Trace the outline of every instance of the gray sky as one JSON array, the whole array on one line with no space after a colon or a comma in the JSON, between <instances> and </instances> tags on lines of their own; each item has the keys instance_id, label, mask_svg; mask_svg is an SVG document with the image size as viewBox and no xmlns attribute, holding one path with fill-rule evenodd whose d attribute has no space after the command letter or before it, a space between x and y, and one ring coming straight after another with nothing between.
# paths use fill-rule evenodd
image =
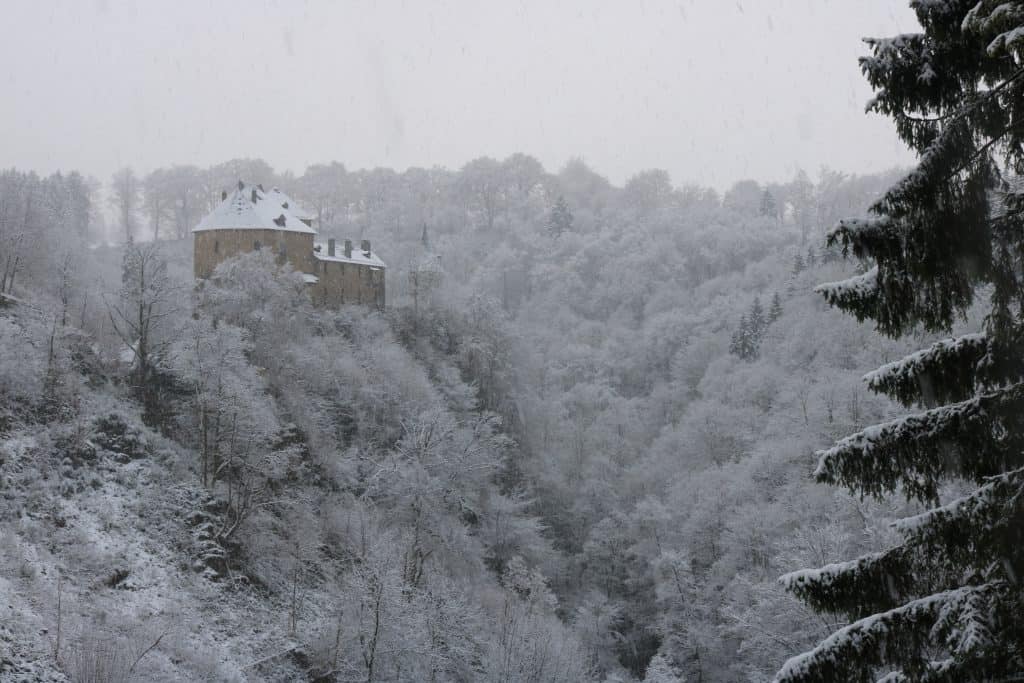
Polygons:
<instances>
[{"instance_id":1,"label":"gray sky","mask_svg":"<svg viewBox=\"0 0 1024 683\"><path fill-rule=\"evenodd\" d=\"M860 37L918 30L905 0L860 0L494 1L267 2L248 0L150 2L3 0L7 28L0 49L5 94L0 110L0 165L47 171L77 168L106 180L122 164L144 171L172 163L210 164L234 157L263 157L278 170L302 172L308 164L338 159L349 168L445 165L454 169L480 155L503 157L519 150L533 155L554 171L575 155L617 183L642 168L667 168L676 184L694 181L721 187L746 176L761 180L788 179L799 165L813 173L822 165L851 172L879 171L911 160L886 119L862 113L870 93L855 59L866 51Z\"/></svg>"}]
</instances>

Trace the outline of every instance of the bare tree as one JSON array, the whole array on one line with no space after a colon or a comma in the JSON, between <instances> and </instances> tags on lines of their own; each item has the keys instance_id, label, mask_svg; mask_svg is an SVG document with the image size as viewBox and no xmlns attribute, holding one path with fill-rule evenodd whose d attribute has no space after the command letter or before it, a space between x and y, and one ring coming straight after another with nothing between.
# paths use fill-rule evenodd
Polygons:
<instances>
[{"instance_id":1,"label":"bare tree","mask_svg":"<svg viewBox=\"0 0 1024 683\"><path fill-rule=\"evenodd\" d=\"M132 168L126 167L114 173L111 182L111 196L110 200L117 212L120 225L125 234L126 242L132 242L138 226L138 218L137 214L140 206L141 188L141 183Z\"/></svg>"},{"instance_id":2,"label":"bare tree","mask_svg":"<svg viewBox=\"0 0 1024 683\"><path fill-rule=\"evenodd\" d=\"M472 215L481 216L488 230L492 230L504 199L504 182L502 165L497 161L488 157L481 157L466 164L460 173L461 189L467 208Z\"/></svg>"},{"instance_id":3,"label":"bare tree","mask_svg":"<svg viewBox=\"0 0 1024 683\"><path fill-rule=\"evenodd\" d=\"M3 173L0 177L0 253L3 263L3 270L0 274L0 293L12 293L15 279L30 252L34 241L38 236L38 226L40 222L38 196L40 192L38 177L33 174L23 174L13 171Z\"/></svg>"},{"instance_id":4,"label":"bare tree","mask_svg":"<svg viewBox=\"0 0 1024 683\"><path fill-rule=\"evenodd\" d=\"M146 176L141 182L142 202L143 208L148 218L154 241L159 239L162 219L168 216L171 208L171 201L167 195L165 172L163 169L157 169Z\"/></svg>"},{"instance_id":5,"label":"bare tree","mask_svg":"<svg viewBox=\"0 0 1024 683\"><path fill-rule=\"evenodd\" d=\"M199 168L189 165L177 165L163 172L163 191L173 216L176 239L186 239L200 217L206 200L204 186L204 175Z\"/></svg>"},{"instance_id":6,"label":"bare tree","mask_svg":"<svg viewBox=\"0 0 1024 683\"><path fill-rule=\"evenodd\" d=\"M167 324L179 311L178 298L179 288L167 274L167 264L156 243L139 245L128 244L123 259L122 286L116 295L107 299L108 314L114 329L120 339L132 352L134 360L133 387L143 400L147 415L153 417L157 392L154 380L155 364L168 346Z\"/></svg>"}]
</instances>

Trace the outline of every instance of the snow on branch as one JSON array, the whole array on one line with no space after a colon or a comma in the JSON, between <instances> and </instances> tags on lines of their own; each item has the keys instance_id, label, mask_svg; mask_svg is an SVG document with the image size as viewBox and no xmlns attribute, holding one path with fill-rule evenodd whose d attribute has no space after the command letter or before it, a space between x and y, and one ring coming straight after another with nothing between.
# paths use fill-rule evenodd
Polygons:
<instances>
[{"instance_id":1,"label":"snow on branch","mask_svg":"<svg viewBox=\"0 0 1024 683\"><path fill-rule=\"evenodd\" d=\"M943 340L894 362L884 365L863 377L871 390L888 395L907 405L917 402L927 405L936 405L952 400L962 400L974 393L975 367L987 351L987 337L982 333L973 333Z\"/></svg>"},{"instance_id":2,"label":"snow on branch","mask_svg":"<svg viewBox=\"0 0 1024 683\"><path fill-rule=\"evenodd\" d=\"M860 58L862 70L869 74L889 71L912 55L917 56L925 49L925 36L919 32L911 34L903 34L886 38L864 38L863 42L873 49L873 55Z\"/></svg>"},{"instance_id":3,"label":"snow on branch","mask_svg":"<svg viewBox=\"0 0 1024 683\"><path fill-rule=\"evenodd\" d=\"M957 652L964 653L981 646L983 617L977 611L984 610L985 596L997 588L993 583L979 586L968 586L942 592L918 599L891 610L864 618L836 632L812 650L789 659L775 677L774 683L808 683L821 681L860 680L873 669L888 665L905 665L916 650L913 644L930 637L940 637L947 646L951 642Z\"/></svg>"},{"instance_id":4,"label":"snow on branch","mask_svg":"<svg viewBox=\"0 0 1024 683\"><path fill-rule=\"evenodd\" d=\"M960 538L965 540L954 549L963 556L964 564L982 566L999 559L992 556L987 547L994 542L993 536L1009 526L1019 524L1024 503L1024 467L989 478L987 483L968 495L918 515L897 521L893 526L907 537L908 542L944 546L947 538Z\"/></svg>"},{"instance_id":5,"label":"snow on branch","mask_svg":"<svg viewBox=\"0 0 1024 683\"><path fill-rule=\"evenodd\" d=\"M1017 2L1003 2L996 4L992 2L978 2L978 4L968 12L960 26L965 33L971 33L992 38L985 51L989 56L996 57L1002 52L1012 53L1024 46L1024 6Z\"/></svg>"},{"instance_id":6,"label":"snow on branch","mask_svg":"<svg viewBox=\"0 0 1024 683\"><path fill-rule=\"evenodd\" d=\"M813 290L825 297L829 304L847 310L864 310L869 308L877 301L879 294L878 281L878 268L875 266L863 274L845 280L820 284Z\"/></svg>"},{"instance_id":7,"label":"snow on branch","mask_svg":"<svg viewBox=\"0 0 1024 683\"><path fill-rule=\"evenodd\" d=\"M873 426L840 440L832 448L817 452L820 460L814 474L819 482L844 485L853 490L878 498L902 486L908 498L929 501L935 499L939 480L957 475L976 481L998 474L1021 459L1021 437L1024 433L1024 383L962 401Z\"/></svg>"},{"instance_id":8,"label":"snow on branch","mask_svg":"<svg viewBox=\"0 0 1024 683\"><path fill-rule=\"evenodd\" d=\"M965 567L973 567L981 575L1014 581L1013 571L1005 567L998 550L1006 532L1021 524L1024 508L1024 467L988 479L986 484L971 494L919 515L898 521L893 526L906 537L905 544L848 561L830 564L817 569L804 569L784 575L779 580L786 590L792 593L815 609L856 619L865 614L889 610L913 597L945 585ZM926 579L919 571L923 558L930 558L930 578ZM950 549L947 543L949 538L964 539Z\"/></svg>"},{"instance_id":9,"label":"snow on branch","mask_svg":"<svg viewBox=\"0 0 1024 683\"><path fill-rule=\"evenodd\" d=\"M919 677L909 677L903 670L895 670L878 679L877 683L915 683L920 680L937 681L942 681L957 680L953 677L953 673L958 670L952 657L939 661L932 661L927 663L924 667L924 674Z\"/></svg>"},{"instance_id":10,"label":"snow on branch","mask_svg":"<svg viewBox=\"0 0 1024 683\"><path fill-rule=\"evenodd\" d=\"M882 217L841 219L829 234L828 239L829 244L841 244L845 256L852 250L855 256L862 257L879 253L888 248L896 241L897 237L893 229L894 223L889 217Z\"/></svg>"},{"instance_id":11,"label":"snow on branch","mask_svg":"<svg viewBox=\"0 0 1024 683\"><path fill-rule=\"evenodd\" d=\"M779 580L786 590L792 593L816 610L844 614L851 618L857 618L865 614L888 610L903 603L912 596L915 558L909 550L901 545L881 552L871 553L850 561L830 564L820 568L799 570L782 576Z\"/></svg>"}]
</instances>

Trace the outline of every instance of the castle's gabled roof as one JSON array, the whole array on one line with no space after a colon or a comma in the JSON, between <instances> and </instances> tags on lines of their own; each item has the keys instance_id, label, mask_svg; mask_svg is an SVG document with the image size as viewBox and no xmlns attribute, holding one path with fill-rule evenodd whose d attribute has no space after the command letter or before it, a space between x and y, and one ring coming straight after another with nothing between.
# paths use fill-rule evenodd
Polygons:
<instances>
[{"instance_id":1,"label":"castle's gabled roof","mask_svg":"<svg viewBox=\"0 0 1024 683\"><path fill-rule=\"evenodd\" d=\"M266 195L267 199L290 211L295 217L303 221L310 221L316 218L314 214L306 210L278 188L274 186Z\"/></svg>"},{"instance_id":2,"label":"castle's gabled roof","mask_svg":"<svg viewBox=\"0 0 1024 683\"><path fill-rule=\"evenodd\" d=\"M378 268L386 268L385 264L376 254L371 251L364 251L354 245L350 257L346 257L343 249L341 245L337 243L334 257L328 254L329 245L326 243L315 243L314 248L314 255L316 259L323 261L349 263L361 265L367 265Z\"/></svg>"},{"instance_id":3,"label":"castle's gabled roof","mask_svg":"<svg viewBox=\"0 0 1024 683\"><path fill-rule=\"evenodd\" d=\"M316 234L315 230L304 223L291 207L291 200L276 188L269 193L264 191L258 186L246 186L240 181L238 187L228 195L214 210L207 214L193 230L192 232L233 229L258 229L279 230L312 234Z\"/></svg>"}]
</instances>

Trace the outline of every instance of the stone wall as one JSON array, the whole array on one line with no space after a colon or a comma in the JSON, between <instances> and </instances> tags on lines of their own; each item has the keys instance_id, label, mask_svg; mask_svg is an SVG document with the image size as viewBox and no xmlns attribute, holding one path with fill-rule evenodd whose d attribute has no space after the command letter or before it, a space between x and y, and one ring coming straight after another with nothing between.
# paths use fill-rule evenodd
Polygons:
<instances>
[{"instance_id":1,"label":"stone wall","mask_svg":"<svg viewBox=\"0 0 1024 683\"><path fill-rule=\"evenodd\" d=\"M316 259L316 268L313 272L320 280L310 288L314 305L331 308L336 308L342 305L356 304L371 305L383 309L385 305L385 270L382 268L359 264Z\"/></svg>"},{"instance_id":2,"label":"stone wall","mask_svg":"<svg viewBox=\"0 0 1024 683\"><path fill-rule=\"evenodd\" d=\"M226 229L224 230L207 230L194 233L194 274L196 278L208 278L219 263L235 255L250 252L257 248L270 248L273 253L280 255L283 251L287 259L295 270L304 273L313 273L316 265L313 255L313 234L288 231L261 229Z\"/></svg>"}]
</instances>

